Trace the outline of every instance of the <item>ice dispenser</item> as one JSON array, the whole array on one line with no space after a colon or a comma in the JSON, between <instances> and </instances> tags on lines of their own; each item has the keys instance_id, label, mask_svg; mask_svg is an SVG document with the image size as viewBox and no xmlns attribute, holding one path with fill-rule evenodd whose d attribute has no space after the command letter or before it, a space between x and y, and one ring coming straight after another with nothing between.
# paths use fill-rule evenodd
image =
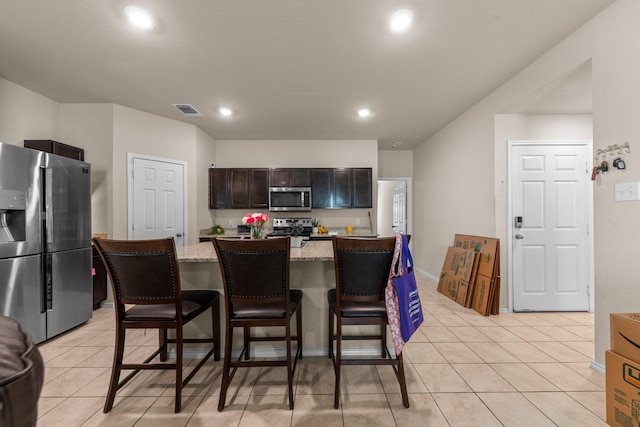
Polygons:
<instances>
[{"instance_id":1,"label":"ice dispenser","mask_svg":"<svg viewBox=\"0 0 640 427\"><path fill-rule=\"evenodd\" d=\"M0 189L0 243L8 242L25 241L26 214L26 196L24 191Z\"/></svg>"}]
</instances>

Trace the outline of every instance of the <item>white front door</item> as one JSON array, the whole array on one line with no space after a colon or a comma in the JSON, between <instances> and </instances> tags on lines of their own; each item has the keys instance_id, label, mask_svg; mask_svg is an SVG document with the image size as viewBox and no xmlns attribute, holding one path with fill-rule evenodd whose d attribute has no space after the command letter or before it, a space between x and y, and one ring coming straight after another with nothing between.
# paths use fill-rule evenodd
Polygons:
<instances>
[{"instance_id":1,"label":"white front door","mask_svg":"<svg viewBox=\"0 0 640 427\"><path fill-rule=\"evenodd\" d=\"M185 207L186 193L185 180L186 166L184 162L163 159L159 159L130 154L129 165L130 170L129 201L129 239L150 239L166 237L174 237L176 246L184 246L187 240L186 235Z\"/></svg>"},{"instance_id":2,"label":"white front door","mask_svg":"<svg viewBox=\"0 0 640 427\"><path fill-rule=\"evenodd\" d=\"M513 304L514 311L588 311L590 307L589 290L589 240L588 236L589 214L590 164L588 160L588 143L559 143L512 142L510 155L511 223L511 245Z\"/></svg>"}]
</instances>

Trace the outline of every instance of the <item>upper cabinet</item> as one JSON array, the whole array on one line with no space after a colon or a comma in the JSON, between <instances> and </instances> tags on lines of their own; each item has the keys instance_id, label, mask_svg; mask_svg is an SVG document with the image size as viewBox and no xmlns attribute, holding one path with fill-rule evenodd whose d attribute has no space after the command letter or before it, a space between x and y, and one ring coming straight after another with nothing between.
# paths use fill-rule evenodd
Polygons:
<instances>
[{"instance_id":1,"label":"upper cabinet","mask_svg":"<svg viewBox=\"0 0 640 427\"><path fill-rule=\"evenodd\" d=\"M351 170L352 194L352 208L372 208L372 168L354 168Z\"/></svg>"},{"instance_id":2,"label":"upper cabinet","mask_svg":"<svg viewBox=\"0 0 640 427\"><path fill-rule=\"evenodd\" d=\"M209 168L209 209L226 209L230 208L230 202L228 186L228 169L220 168Z\"/></svg>"},{"instance_id":3,"label":"upper cabinet","mask_svg":"<svg viewBox=\"0 0 640 427\"><path fill-rule=\"evenodd\" d=\"M269 203L269 186L276 187L311 187L312 209L331 209L372 208L372 168L228 168L211 168L209 172L209 209L240 209L255 208L268 209Z\"/></svg>"},{"instance_id":4,"label":"upper cabinet","mask_svg":"<svg viewBox=\"0 0 640 427\"><path fill-rule=\"evenodd\" d=\"M78 160L84 161L84 149L72 146L51 140L24 140L24 147L38 150Z\"/></svg>"},{"instance_id":5,"label":"upper cabinet","mask_svg":"<svg viewBox=\"0 0 640 427\"><path fill-rule=\"evenodd\" d=\"M332 169L328 168L315 168L311 170L311 190L312 208L316 209L323 208L331 208L333 204L333 178Z\"/></svg>"},{"instance_id":6,"label":"upper cabinet","mask_svg":"<svg viewBox=\"0 0 640 427\"><path fill-rule=\"evenodd\" d=\"M234 168L230 169L222 168L211 168L209 171L209 209L269 208L268 207L269 168Z\"/></svg>"},{"instance_id":7,"label":"upper cabinet","mask_svg":"<svg viewBox=\"0 0 640 427\"><path fill-rule=\"evenodd\" d=\"M272 187L309 187L311 184L311 169L307 168L274 168L270 170L270 182Z\"/></svg>"}]
</instances>

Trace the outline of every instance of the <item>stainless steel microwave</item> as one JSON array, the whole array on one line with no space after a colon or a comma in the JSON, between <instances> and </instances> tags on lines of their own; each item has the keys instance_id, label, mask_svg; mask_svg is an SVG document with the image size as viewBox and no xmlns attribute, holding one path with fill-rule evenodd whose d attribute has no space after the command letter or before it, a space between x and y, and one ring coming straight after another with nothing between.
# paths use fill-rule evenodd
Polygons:
<instances>
[{"instance_id":1,"label":"stainless steel microwave","mask_svg":"<svg viewBox=\"0 0 640 427\"><path fill-rule=\"evenodd\" d=\"M311 211L312 204L311 187L269 187L269 211Z\"/></svg>"}]
</instances>

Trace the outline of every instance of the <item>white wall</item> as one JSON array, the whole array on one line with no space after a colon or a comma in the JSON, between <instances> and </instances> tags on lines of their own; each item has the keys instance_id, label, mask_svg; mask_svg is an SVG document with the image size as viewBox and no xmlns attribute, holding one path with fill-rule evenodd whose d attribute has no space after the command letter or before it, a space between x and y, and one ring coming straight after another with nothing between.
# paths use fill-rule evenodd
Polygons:
<instances>
[{"instance_id":1,"label":"white wall","mask_svg":"<svg viewBox=\"0 0 640 427\"><path fill-rule=\"evenodd\" d=\"M505 159L496 149L494 118L550 82L591 60L593 87L593 128L594 150L630 141L632 154L626 157L627 169L626 173L612 173L594 185L595 223L595 362L604 365L604 352L609 346L609 313L640 311L640 293L636 292L640 268L636 255L640 252L640 202L614 203L613 188L616 182L640 181L640 162L635 151L640 150L640 121L637 117L640 105L640 56L635 54L640 36L640 2L633 0L618 0L609 7L488 96L418 147L414 154L415 218L414 234L431 241L428 245L418 244L414 251L414 259L419 267L437 273L441 267L446 250L456 232L489 235L497 235L507 228L506 220L497 224L499 205L495 200L500 194L500 181L506 173L504 164L497 164L495 159Z\"/></svg>"},{"instance_id":2,"label":"white wall","mask_svg":"<svg viewBox=\"0 0 640 427\"><path fill-rule=\"evenodd\" d=\"M197 175L207 172L198 169L196 142L196 127L192 125L121 106L115 104L114 108L113 145L113 195L113 233L115 238L127 238L127 153L139 154L187 162L188 202L188 243L198 242L197 206L198 193L196 187Z\"/></svg>"},{"instance_id":3,"label":"white wall","mask_svg":"<svg viewBox=\"0 0 640 427\"><path fill-rule=\"evenodd\" d=\"M84 149L85 160L91 164L92 198L92 232L107 232L109 237L113 236L113 173L112 169L113 149L113 104L60 104L60 141Z\"/></svg>"},{"instance_id":4,"label":"white wall","mask_svg":"<svg viewBox=\"0 0 640 427\"><path fill-rule=\"evenodd\" d=\"M0 142L22 146L25 139L59 139L59 103L15 84L4 79L0 78Z\"/></svg>"},{"instance_id":5,"label":"white wall","mask_svg":"<svg viewBox=\"0 0 640 427\"><path fill-rule=\"evenodd\" d=\"M379 160L379 177L383 178L386 177L413 177L413 150L382 150L378 152Z\"/></svg>"}]
</instances>

